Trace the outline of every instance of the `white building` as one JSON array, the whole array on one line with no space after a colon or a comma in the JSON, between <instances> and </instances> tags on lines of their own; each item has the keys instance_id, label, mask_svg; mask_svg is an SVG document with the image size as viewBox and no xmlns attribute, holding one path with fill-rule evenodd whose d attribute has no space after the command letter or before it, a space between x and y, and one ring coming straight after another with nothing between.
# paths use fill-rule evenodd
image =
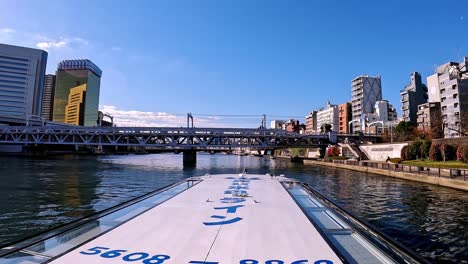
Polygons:
<instances>
[{"instance_id":1,"label":"white building","mask_svg":"<svg viewBox=\"0 0 468 264\"><path fill-rule=\"evenodd\" d=\"M282 129L284 124L286 123L286 120L274 120L270 122L270 128L273 129Z\"/></svg>"},{"instance_id":2,"label":"white building","mask_svg":"<svg viewBox=\"0 0 468 264\"><path fill-rule=\"evenodd\" d=\"M326 108L318 111L317 114L317 130L320 130L321 126L325 124L330 124L331 126L331 130L334 131L338 131L339 125L339 110L337 105L332 105L328 100Z\"/></svg>"},{"instance_id":3,"label":"white building","mask_svg":"<svg viewBox=\"0 0 468 264\"><path fill-rule=\"evenodd\" d=\"M435 74L430 76L427 78L429 90L429 102L440 102L441 112L441 117L444 135L445 138L462 136L468 133L468 57L464 57L464 59L461 63L455 62L449 62L437 67Z\"/></svg>"},{"instance_id":4,"label":"white building","mask_svg":"<svg viewBox=\"0 0 468 264\"><path fill-rule=\"evenodd\" d=\"M369 125L373 125L378 127L377 131L378 133L382 132L382 126L389 122L393 122L397 120L397 113L395 108L386 100L380 100L375 103L374 109L374 113L369 113L363 114L363 122L361 123L362 127L361 126L362 131L370 132L368 130ZM379 122L378 124L374 122Z\"/></svg>"},{"instance_id":5,"label":"white building","mask_svg":"<svg viewBox=\"0 0 468 264\"><path fill-rule=\"evenodd\" d=\"M395 108L386 100L380 100L375 103L375 113L379 116L379 120L384 122L391 121L396 121L397 117L397 113Z\"/></svg>"},{"instance_id":6,"label":"white building","mask_svg":"<svg viewBox=\"0 0 468 264\"><path fill-rule=\"evenodd\" d=\"M352 120L362 120L364 114L369 114L374 113L374 107L376 102L382 100L381 76L372 77L367 75L362 75L364 76L359 76L352 80L352 98L351 102L352 108ZM362 121L361 125L357 122L353 122L353 132L362 131Z\"/></svg>"},{"instance_id":7,"label":"white building","mask_svg":"<svg viewBox=\"0 0 468 264\"><path fill-rule=\"evenodd\" d=\"M0 115L5 116L16 116L25 118L30 115L41 116L41 106L43 86L47 59L47 52L42 50L21 47L9 45L0 44Z\"/></svg>"}]
</instances>

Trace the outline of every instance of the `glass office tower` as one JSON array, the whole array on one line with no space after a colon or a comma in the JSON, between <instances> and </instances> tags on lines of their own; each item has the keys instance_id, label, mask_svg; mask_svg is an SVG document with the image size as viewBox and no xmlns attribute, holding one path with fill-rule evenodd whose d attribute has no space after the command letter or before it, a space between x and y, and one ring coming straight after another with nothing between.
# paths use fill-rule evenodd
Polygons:
<instances>
[{"instance_id":1,"label":"glass office tower","mask_svg":"<svg viewBox=\"0 0 468 264\"><path fill-rule=\"evenodd\" d=\"M102 71L93 63L89 60L85 59L83 60L65 60L59 63L56 75L56 83L54 99L53 116L53 121L73 124L85 126L96 126L98 117L98 111L100 88L100 79L102 75ZM85 93L83 93L82 105L81 106L83 110L78 112L80 116L79 117L73 116L66 116L77 112L67 111L67 107L68 106L71 93L82 89L73 89L79 87L83 87L85 84ZM75 121L79 119L79 123Z\"/></svg>"},{"instance_id":2,"label":"glass office tower","mask_svg":"<svg viewBox=\"0 0 468 264\"><path fill-rule=\"evenodd\" d=\"M23 118L27 118L32 115L37 116L41 116L41 106L44 78L47 61L47 52L43 50L0 44L0 116L15 116Z\"/></svg>"}]
</instances>

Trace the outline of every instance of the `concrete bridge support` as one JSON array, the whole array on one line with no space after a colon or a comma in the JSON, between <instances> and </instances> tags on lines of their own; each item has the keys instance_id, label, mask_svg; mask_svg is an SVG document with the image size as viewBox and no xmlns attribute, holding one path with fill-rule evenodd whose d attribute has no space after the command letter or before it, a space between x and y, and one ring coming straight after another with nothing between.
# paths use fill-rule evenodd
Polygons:
<instances>
[{"instance_id":1,"label":"concrete bridge support","mask_svg":"<svg viewBox=\"0 0 468 264\"><path fill-rule=\"evenodd\" d=\"M183 165L186 166L194 166L196 165L196 161L197 157L196 152L195 150L184 150L183 153Z\"/></svg>"}]
</instances>

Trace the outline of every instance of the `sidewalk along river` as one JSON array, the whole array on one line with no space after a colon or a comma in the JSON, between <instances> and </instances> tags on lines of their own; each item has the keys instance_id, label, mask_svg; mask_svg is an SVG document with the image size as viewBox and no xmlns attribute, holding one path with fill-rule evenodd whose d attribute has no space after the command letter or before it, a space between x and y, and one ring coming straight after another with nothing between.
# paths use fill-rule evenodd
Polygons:
<instances>
[{"instance_id":1,"label":"sidewalk along river","mask_svg":"<svg viewBox=\"0 0 468 264\"><path fill-rule=\"evenodd\" d=\"M307 183L365 221L375 226L390 236L433 262L444 263L468 263L468 193L444 187L347 170L316 166L305 166L284 160L243 156L198 154L197 167L183 168L182 155L168 154L149 155L89 156L84 157L72 156L59 156L42 159L0 157L0 240L0 244L4 245L21 238L96 212L171 183L196 175L227 173L238 173L245 168L252 173L261 173L284 174Z\"/></svg>"}]
</instances>

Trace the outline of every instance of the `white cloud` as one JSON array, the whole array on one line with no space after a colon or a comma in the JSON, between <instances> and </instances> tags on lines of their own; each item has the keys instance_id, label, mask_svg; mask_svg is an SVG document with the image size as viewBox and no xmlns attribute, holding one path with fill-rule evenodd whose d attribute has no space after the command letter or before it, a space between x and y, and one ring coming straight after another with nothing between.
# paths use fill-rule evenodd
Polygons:
<instances>
[{"instance_id":1,"label":"white cloud","mask_svg":"<svg viewBox=\"0 0 468 264\"><path fill-rule=\"evenodd\" d=\"M63 40L59 41L55 41L45 42L40 42L36 44L37 47L41 49L59 48L65 47L67 44L67 42Z\"/></svg>"},{"instance_id":2,"label":"white cloud","mask_svg":"<svg viewBox=\"0 0 468 264\"><path fill-rule=\"evenodd\" d=\"M162 112L147 112L135 110L123 110L119 109L115 106L104 105L100 105L100 111L109 114L114 117L114 123L120 127L186 127L186 115L182 114L173 114ZM194 116L194 125L197 127L232 127L234 124L224 123L219 117L213 116L206 116L200 117Z\"/></svg>"},{"instance_id":3,"label":"white cloud","mask_svg":"<svg viewBox=\"0 0 468 264\"><path fill-rule=\"evenodd\" d=\"M17 32L13 29L11 28L0 28L0 33L5 34L9 34Z\"/></svg>"},{"instance_id":4,"label":"white cloud","mask_svg":"<svg viewBox=\"0 0 468 264\"><path fill-rule=\"evenodd\" d=\"M115 46L111 47L111 50L114 51L121 51L122 49L122 48L118 46Z\"/></svg>"},{"instance_id":5,"label":"white cloud","mask_svg":"<svg viewBox=\"0 0 468 264\"><path fill-rule=\"evenodd\" d=\"M58 49L72 46L73 45L80 45L85 46L89 45L89 41L86 40L82 38L76 37L72 38L63 38L59 40L53 40L44 38L48 40L37 42L35 46L41 49L45 49L45 50L54 48Z\"/></svg>"}]
</instances>

